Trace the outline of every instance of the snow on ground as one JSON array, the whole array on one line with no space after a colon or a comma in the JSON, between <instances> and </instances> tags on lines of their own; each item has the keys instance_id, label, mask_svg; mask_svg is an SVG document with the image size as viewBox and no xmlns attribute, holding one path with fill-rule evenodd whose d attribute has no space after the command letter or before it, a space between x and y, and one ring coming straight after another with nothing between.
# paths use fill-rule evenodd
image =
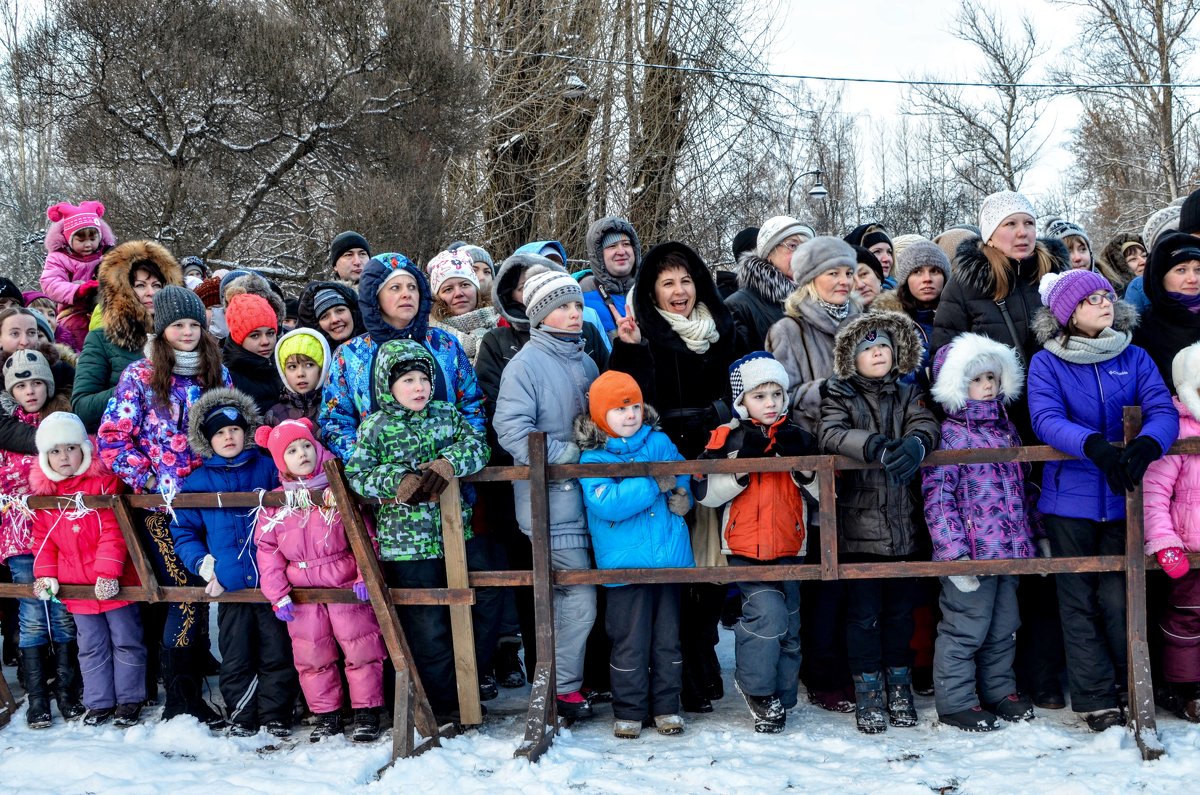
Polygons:
<instances>
[{"instance_id":1,"label":"snow on ground","mask_svg":"<svg viewBox=\"0 0 1200 795\"><path fill-rule=\"evenodd\" d=\"M1169 756L1157 762L1143 763L1132 737L1121 728L1093 735L1069 711L1043 712L1037 721L979 736L935 725L932 699L918 698L921 725L870 738L855 731L852 715L829 714L805 703L789 715L787 731L776 736L754 735L744 704L729 684L732 656L732 633L722 632L721 654L729 693L711 715L691 716L684 736L661 737L649 729L636 741L613 739L609 706L599 705L597 718L565 731L535 766L511 756L522 735L526 690L506 691L488 707L493 711L484 727L448 741L418 758L400 761L377 781L374 772L389 761L390 741L361 747L341 738L311 746L299 731L299 742L274 750L267 734L241 739L214 736L190 719L148 723L126 731L62 724L36 732L26 729L23 710L0 734L0 792L42 795L119 792L125 795L260 793L437 793L468 794L611 793L618 795L656 793L771 793L789 790L850 793L953 793L1054 792L1058 795L1188 791L1200 774L1200 728L1160 713L1158 726Z\"/></svg>"}]
</instances>

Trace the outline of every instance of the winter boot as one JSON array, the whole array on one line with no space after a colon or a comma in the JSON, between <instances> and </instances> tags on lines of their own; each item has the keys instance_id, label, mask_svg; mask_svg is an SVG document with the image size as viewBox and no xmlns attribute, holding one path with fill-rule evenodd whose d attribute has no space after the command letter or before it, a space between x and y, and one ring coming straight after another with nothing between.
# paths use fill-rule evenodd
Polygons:
<instances>
[{"instance_id":1,"label":"winter boot","mask_svg":"<svg viewBox=\"0 0 1200 795\"><path fill-rule=\"evenodd\" d=\"M639 720L618 719L614 719L613 730L614 737L622 739L639 739L643 722Z\"/></svg>"},{"instance_id":2,"label":"winter boot","mask_svg":"<svg viewBox=\"0 0 1200 795\"><path fill-rule=\"evenodd\" d=\"M855 714L858 731L870 734L885 732L888 722L884 707L884 684L882 672L854 674L856 705Z\"/></svg>"},{"instance_id":3,"label":"winter boot","mask_svg":"<svg viewBox=\"0 0 1200 795\"><path fill-rule=\"evenodd\" d=\"M44 647L20 648L22 664L22 683L25 690L28 704L26 717L29 728L40 729L49 727L52 722L48 689L46 681L47 672L45 659L43 655Z\"/></svg>"},{"instance_id":4,"label":"winter boot","mask_svg":"<svg viewBox=\"0 0 1200 795\"><path fill-rule=\"evenodd\" d=\"M907 667L887 669L887 708L891 725L897 727L911 727L917 725L918 719L914 704L911 686L912 682L911 669Z\"/></svg>"},{"instance_id":5,"label":"winter boot","mask_svg":"<svg viewBox=\"0 0 1200 795\"><path fill-rule=\"evenodd\" d=\"M82 717L86 710L81 702L82 694L82 678L78 665L77 643L71 642L54 645L55 674L54 695L61 716L69 722Z\"/></svg>"},{"instance_id":6,"label":"winter boot","mask_svg":"<svg viewBox=\"0 0 1200 795\"><path fill-rule=\"evenodd\" d=\"M654 721L656 729L660 735L675 735L683 733L685 729L685 725L683 717L677 714L669 714L655 716Z\"/></svg>"},{"instance_id":7,"label":"winter boot","mask_svg":"<svg viewBox=\"0 0 1200 795\"><path fill-rule=\"evenodd\" d=\"M332 712L316 714L316 724L309 736L309 741L314 743L326 738L340 736L343 732L343 723L341 711L336 710Z\"/></svg>"},{"instance_id":8,"label":"winter boot","mask_svg":"<svg viewBox=\"0 0 1200 795\"><path fill-rule=\"evenodd\" d=\"M204 656L192 647L164 647L159 651L162 663L165 700L162 720L168 720L179 715L191 715L214 731L225 728L225 719L208 705L202 695L203 679L198 669L204 664Z\"/></svg>"},{"instance_id":9,"label":"winter boot","mask_svg":"<svg viewBox=\"0 0 1200 795\"><path fill-rule=\"evenodd\" d=\"M115 708L113 725L119 728L128 728L138 724L141 719L142 702L121 704Z\"/></svg>"},{"instance_id":10,"label":"winter boot","mask_svg":"<svg viewBox=\"0 0 1200 795\"><path fill-rule=\"evenodd\" d=\"M592 705L579 690L566 694L558 695L556 699L557 712L560 717L570 719L584 719L593 717Z\"/></svg>"},{"instance_id":11,"label":"winter boot","mask_svg":"<svg viewBox=\"0 0 1200 795\"><path fill-rule=\"evenodd\" d=\"M756 696L745 693L735 679L735 686L742 695L750 710L754 721L754 728L757 733L781 733L785 727L786 721L786 712L779 698L773 694L768 696Z\"/></svg>"},{"instance_id":12,"label":"winter boot","mask_svg":"<svg viewBox=\"0 0 1200 795\"><path fill-rule=\"evenodd\" d=\"M809 702L827 711L842 713L849 713L855 710L854 701L848 698L843 689L831 690L808 689L808 696Z\"/></svg>"},{"instance_id":13,"label":"winter boot","mask_svg":"<svg viewBox=\"0 0 1200 795\"><path fill-rule=\"evenodd\" d=\"M377 709L371 708L363 708L354 710L353 725L351 736L351 741L358 743L374 742L378 738L380 730L379 725L379 714Z\"/></svg>"},{"instance_id":14,"label":"winter boot","mask_svg":"<svg viewBox=\"0 0 1200 795\"><path fill-rule=\"evenodd\" d=\"M113 717L116 712L116 707L106 707L108 708L88 709L82 721L85 726L93 727L103 725L109 722Z\"/></svg>"},{"instance_id":15,"label":"winter boot","mask_svg":"<svg viewBox=\"0 0 1200 795\"><path fill-rule=\"evenodd\" d=\"M979 706L975 706L969 709L938 716L941 723L969 732L989 732L997 729L997 720L995 715Z\"/></svg>"},{"instance_id":16,"label":"winter boot","mask_svg":"<svg viewBox=\"0 0 1200 795\"><path fill-rule=\"evenodd\" d=\"M1124 725L1125 721L1122 712L1119 708L1109 708L1085 713L1082 716L1087 723L1091 731L1099 733L1104 731L1111 727Z\"/></svg>"},{"instance_id":17,"label":"winter boot","mask_svg":"<svg viewBox=\"0 0 1200 795\"><path fill-rule=\"evenodd\" d=\"M519 655L522 640L518 637L504 637L498 643L494 659L494 666L495 678L500 687L508 689L523 687L526 681Z\"/></svg>"},{"instance_id":18,"label":"winter boot","mask_svg":"<svg viewBox=\"0 0 1200 795\"><path fill-rule=\"evenodd\" d=\"M479 695L480 701L488 701L496 699L499 694L496 680L491 674L484 674L479 677Z\"/></svg>"},{"instance_id":19,"label":"winter boot","mask_svg":"<svg viewBox=\"0 0 1200 795\"><path fill-rule=\"evenodd\" d=\"M999 718L1009 722L1016 722L1032 720L1035 716L1033 704L1030 700L1016 693L1012 693L995 704L988 706L989 710Z\"/></svg>"}]
</instances>

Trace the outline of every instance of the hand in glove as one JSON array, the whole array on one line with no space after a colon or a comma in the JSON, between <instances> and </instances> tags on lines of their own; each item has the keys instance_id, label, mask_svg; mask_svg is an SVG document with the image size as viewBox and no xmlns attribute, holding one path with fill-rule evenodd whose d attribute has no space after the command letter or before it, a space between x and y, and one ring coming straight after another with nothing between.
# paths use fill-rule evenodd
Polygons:
<instances>
[{"instance_id":1,"label":"hand in glove","mask_svg":"<svg viewBox=\"0 0 1200 795\"><path fill-rule=\"evenodd\" d=\"M98 600L106 600L114 598L119 591L119 583L117 579L100 577L96 579L95 588L95 594Z\"/></svg>"},{"instance_id":2,"label":"hand in glove","mask_svg":"<svg viewBox=\"0 0 1200 795\"><path fill-rule=\"evenodd\" d=\"M1169 548L1160 550L1156 553L1156 557L1162 570L1172 579L1179 579L1190 571L1190 563L1183 549L1179 548Z\"/></svg>"},{"instance_id":3,"label":"hand in glove","mask_svg":"<svg viewBox=\"0 0 1200 795\"><path fill-rule=\"evenodd\" d=\"M867 462L873 462L880 461L887 445L890 443L895 444L889 438L881 434L872 434L864 445L864 460Z\"/></svg>"},{"instance_id":4,"label":"hand in glove","mask_svg":"<svg viewBox=\"0 0 1200 795\"><path fill-rule=\"evenodd\" d=\"M1140 483L1150 463L1161 457L1162 449L1156 441L1146 436L1138 436L1126 445L1119 458L1121 465L1130 481L1135 486Z\"/></svg>"},{"instance_id":5,"label":"hand in glove","mask_svg":"<svg viewBox=\"0 0 1200 795\"><path fill-rule=\"evenodd\" d=\"M98 289L99 284L97 280L91 280L80 283L75 295L75 301L83 301L92 296Z\"/></svg>"},{"instance_id":6,"label":"hand in glove","mask_svg":"<svg viewBox=\"0 0 1200 795\"><path fill-rule=\"evenodd\" d=\"M1105 440L1100 433L1094 433L1087 438L1084 445L1084 455L1098 467L1105 478L1111 491L1116 495L1121 495L1133 489L1134 485L1121 461L1121 451Z\"/></svg>"},{"instance_id":7,"label":"hand in glove","mask_svg":"<svg viewBox=\"0 0 1200 795\"><path fill-rule=\"evenodd\" d=\"M755 425L747 422L741 426L743 431L741 446L738 452L737 458L754 458L766 456L766 449L770 442L770 438Z\"/></svg>"},{"instance_id":8,"label":"hand in glove","mask_svg":"<svg viewBox=\"0 0 1200 795\"><path fill-rule=\"evenodd\" d=\"M216 560L210 553L203 557L197 570L200 577L207 582L212 582L215 576L215 566Z\"/></svg>"},{"instance_id":9,"label":"hand in glove","mask_svg":"<svg viewBox=\"0 0 1200 795\"><path fill-rule=\"evenodd\" d=\"M56 596L60 588L59 582L56 578L50 577L40 577L33 584L33 594L39 599L45 601L49 601Z\"/></svg>"},{"instance_id":10,"label":"hand in glove","mask_svg":"<svg viewBox=\"0 0 1200 795\"><path fill-rule=\"evenodd\" d=\"M655 483L660 493L666 493L672 491L675 487L676 475L659 475L654 477Z\"/></svg>"},{"instance_id":11,"label":"hand in glove","mask_svg":"<svg viewBox=\"0 0 1200 795\"><path fill-rule=\"evenodd\" d=\"M976 591L981 586L978 577L974 575L952 575L947 578L953 586L963 593L970 593Z\"/></svg>"},{"instance_id":12,"label":"hand in glove","mask_svg":"<svg viewBox=\"0 0 1200 795\"><path fill-rule=\"evenodd\" d=\"M915 437L909 436L901 440L890 442L883 447L882 462L889 478L893 484L898 485L908 482L919 470L919 466L925 455L924 445Z\"/></svg>"},{"instance_id":13,"label":"hand in glove","mask_svg":"<svg viewBox=\"0 0 1200 795\"><path fill-rule=\"evenodd\" d=\"M214 576L205 587L205 593L211 597L218 597L225 592L224 586L220 583L218 579Z\"/></svg>"},{"instance_id":14,"label":"hand in glove","mask_svg":"<svg viewBox=\"0 0 1200 795\"><path fill-rule=\"evenodd\" d=\"M568 442L556 457L547 462L553 465L557 465L574 464L579 462L581 452L579 447L573 443Z\"/></svg>"},{"instance_id":15,"label":"hand in glove","mask_svg":"<svg viewBox=\"0 0 1200 795\"><path fill-rule=\"evenodd\" d=\"M290 597L286 596L274 605L274 612L277 619L286 622L291 622L296 618L294 605Z\"/></svg>"},{"instance_id":16,"label":"hand in glove","mask_svg":"<svg viewBox=\"0 0 1200 795\"><path fill-rule=\"evenodd\" d=\"M439 458L429 462L420 464L419 468L422 472L419 491L427 495L429 501L435 500L440 496L454 476L453 466L447 459Z\"/></svg>"},{"instance_id":17,"label":"hand in glove","mask_svg":"<svg viewBox=\"0 0 1200 795\"><path fill-rule=\"evenodd\" d=\"M422 474L407 474L403 477L398 487L396 496L398 501L410 505L414 505L426 500L416 499L421 489L419 489L422 479Z\"/></svg>"},{"instance_id":18,"label":"hand in glove","mask_svg":"<svg viewBox=\"0 0 1200 795\"><path fill-rule=\"evenodd\" d=\"M686 491L681 488L676 488L670 495L668 499L668 509L675 515L682 516L686 514L690 507L690 499Z\"/></svg>"},{"instance_id":19,"label":"hand in glove","mask_svg":"<svg viewBox=\"0 0 1200 795\"><path fill-rule=\"evenodd\" d=\"M788 457L809 455L815 453L815 439L809 432L790 422L786 422L776 428L775 435L775 446L771 449L781 456Z\"/></svg>"},{"instance_id":20,"label":"hand in glove","mask_svg":"<svg viewBox=\"0 0 1200 795\"><path fill-rule=\"evenodd\" d=\"M370 597L367 586L366 587L365 582L360 581L353 584L352 589L355 596L359 601L365 602L369 601Z\"/></svg>"}]
</instances>

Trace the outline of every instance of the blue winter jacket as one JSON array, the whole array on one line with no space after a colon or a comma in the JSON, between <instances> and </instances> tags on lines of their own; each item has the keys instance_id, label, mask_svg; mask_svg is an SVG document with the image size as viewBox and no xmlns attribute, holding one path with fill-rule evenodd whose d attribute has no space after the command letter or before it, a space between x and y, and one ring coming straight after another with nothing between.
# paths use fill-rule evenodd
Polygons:
<instances>
[{"instance_id":1,"label":"blue winter jacket","mask_svg":"<svg viewBox=\"0 0 1200 795\"><path fill-rule=\"evenodd\" d=\"M1064 361L1047 349L1034 354L1028 373L1028 400L1034 431L1042 441L1081 460L1046 463L1039 509L1045 514L1099 521L1122 520L1125 516L1125 496L1113 494L1099 468L1084 456L1083 447L1087 438L1098 431L1110 442L1123 441L1123 406L1141 406L1144 424L1141 433L1157 442L1165 453L1178 436L1178 413L1154 362L1144 350L1131 344L1117 356L1097 364L1075 364Z\"/></svg>"},{"instance_id":2,"label":"blue winter jacket","mask_svg":"<svg viewBox=\"0 0 1200 795\"><path fill-rule=\"evenodd\" d=\"M685 568L694 566L689 530L683 517L670 513L667 502L668 494L661 493L653 477L592 477L580 479L597 568ZM607 463L674 461L684 460L669 437L646 424L630 438L609 437L588 418L581 417L576 424L577 435L576 442L583 450L579 463ZM687 490L691 501L690 476L681 475L676 478L676 486ZM585 449L602 439L606 439L603 448Z\"/></svg>"},{"instance_id":3,"label":"blue winter jacket","mask_svg":"<svg viewBox=\"0 0 1200 795\"><path fill-rule=\"evenodd\" d=\"M258 587L259 575L256 563L256 546L253 542L256 516L252 508L209 508L177 508L170 528L177 556L189 571L199 575L199 566L205 555L210 554L216 559L215 577L227 591ZM250 447L231 460L214 454L182 481L181 493L218 492L228 493L251 492L259 489L272 490L279 486L278 471L271 457L256 447Z\"/></svg>"}]
</instances>

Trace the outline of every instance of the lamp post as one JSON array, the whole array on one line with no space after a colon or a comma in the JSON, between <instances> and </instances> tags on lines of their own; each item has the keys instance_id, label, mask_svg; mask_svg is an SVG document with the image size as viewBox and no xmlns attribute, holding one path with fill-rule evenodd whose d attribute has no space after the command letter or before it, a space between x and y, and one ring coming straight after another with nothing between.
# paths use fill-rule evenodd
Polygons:
<instances>
[{"instance_id":1,"label":"lamp post","mask_svg":"<svg viewBox=\"0 0 1200 795\"><path fill-rule=\"evenodd\" d=\"M828 191L823 184L822 180L823 170L817 169L802 173L793 178L789 184L787 194L786 213L791 216L792 210L792 196L793 188L799 180L807 176L815 176L814 185L808 190L808 197L811 199L820 200L827 197Z\"/></svg>"}]
</instances>

